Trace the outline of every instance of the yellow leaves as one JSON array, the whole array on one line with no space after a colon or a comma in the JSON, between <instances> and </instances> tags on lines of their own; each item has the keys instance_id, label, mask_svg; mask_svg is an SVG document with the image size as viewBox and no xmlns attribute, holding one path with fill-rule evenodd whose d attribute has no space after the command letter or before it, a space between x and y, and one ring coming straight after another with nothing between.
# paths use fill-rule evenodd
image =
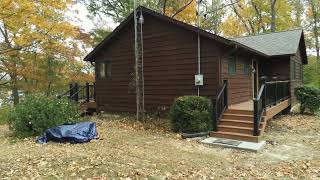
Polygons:
<instances>
[{"instance_id":1,"label":"yellow leaves","mask_svg":"<svg viewBox=\"0 0 320 180\"><path fill-rule=\"evenodd\" d=\"M166 15L170 16L170 17L174 16L175 19L191 24L195 24L197 19L196 14L197 5L196 0L193 0L190 4L190 0L181 0L174 3L177 3L167 6L166 11ZM183 8L184 6L188 6L184 9ZM181 10L182 10L181 12L177 13L177 12Z\"/></svg>"},{"instance_id":2,"label":"yellow leaves","mask_svg":"<svg viewBox=\"0 0 320 180\"><path fill-rule=\"evenodd\" d=\"M271 21L271 1L257 0L253 0L249 1L241 0L231 6L231 12L221 24L221 28L224 34L229 37L234 37L249 34L256 34L265 32L270 31ZM278 31L296 28L297 24L294 21L292 15L293 5L285 1L281 1L277 0L275 5L276 17L275 21L276 26L276 30Z\"/></svg>"},{"instance_id":3,"label":"yellow leaves","mask_svg":"<svg viewBox=\"0 0 320 180\"><path fill-rule=\"evenodd\" d=\"M85 81L88 80L93 80L92 75L88 75L83 72L84 63L74 60L81 57L82 53L79 47L81 43L79 28L70 23L66 18L65 14L70 6L74 3L72 0L39 0L35 1L25 0L1 0L0 7L0 28L7 32L6 35L0 32L0 36L7 38L9 42L5 42L0 38L0 49L7 48L12 48L9 52L2 54L5 59L5 63L0 64L10 73L15 72L19 81L18 83L21 90L29 92L45 92L48 86L57 87L64 87L72 79Z\"/></svg>"}]
</instances>

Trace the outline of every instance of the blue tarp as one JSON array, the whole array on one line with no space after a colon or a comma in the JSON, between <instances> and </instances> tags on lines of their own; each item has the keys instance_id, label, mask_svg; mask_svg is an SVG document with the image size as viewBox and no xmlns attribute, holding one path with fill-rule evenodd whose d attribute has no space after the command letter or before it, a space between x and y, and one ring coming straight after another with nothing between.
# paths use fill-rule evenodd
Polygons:
<instances>
[{"instance_id":1,"label":"blue tarp","mask_svg":"<svg viewBox=\"0 0 320 180\"><path fill-rule=\"evenodd\" d=\"M70 125L63 125L51 128L46 130L43 135L36 140L36 142L41 143L46 143L49 141L59 142L62 143L66 142L75 143L83 143L88 142L93 139L97 138L96 122L82 122Z\"/></svg>"}]
</instances>

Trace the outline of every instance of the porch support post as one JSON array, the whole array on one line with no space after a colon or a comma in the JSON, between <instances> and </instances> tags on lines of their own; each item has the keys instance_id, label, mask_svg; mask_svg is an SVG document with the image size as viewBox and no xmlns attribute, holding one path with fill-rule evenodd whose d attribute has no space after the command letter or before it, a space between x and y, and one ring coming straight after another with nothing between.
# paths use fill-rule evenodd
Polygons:
<instances>
[{"instance_id":1,"label":"porch support post","mask_svg":"<svg viewBox=\"0 0 320 180\"><path fill-rule=\"evenodd\" d=\"M69 99L72 100L73 90L73 83L70 83L69 86Z\"/></svg>"}]
</instances>

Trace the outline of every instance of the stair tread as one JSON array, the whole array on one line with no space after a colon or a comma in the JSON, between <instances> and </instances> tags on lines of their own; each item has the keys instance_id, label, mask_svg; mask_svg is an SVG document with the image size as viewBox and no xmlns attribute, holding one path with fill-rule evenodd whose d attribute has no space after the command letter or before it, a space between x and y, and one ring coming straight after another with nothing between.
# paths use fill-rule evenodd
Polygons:
<instances>
[{"instance_id":1,"label":"stair tread","mask_svg":"<svg viewBox=\"0 0 320 180\"><path fill-rule=\"evenodd\" d=\"M253 117L253 115L242 114L232 113L224 113L224 115L238 116L245 117Z\"/></svg>"},{"instance_id":2,"label":"stair tread","mask_svg":"<svg viewBox=\"0 0 320 180\"><path fill-rule=\"evenodd\" d=\"M227 122L234 122L245 123L249 123L253 124L253 121L248 120L244 120L232 119L226 119L224 118L220 120L220 122L224 122L222 121ZM260 122L262 123L265 121L263 120Z\"/></svg>"},{"instance_id":3,"label":"stair tread","mask_svg":"<svg viewBox=\"0 0 320 180\"><path fill-rule=\"evenodd\" d=\"M233 122L242 123L253 124L253 122L252 121L244 120L230 119L221 119L220 122Z\"/></svg>"},{"instance_id":4,"label":"stair tread","mask_svg":"<svg viewBox=\"0 0 320 180\"><path fill-rule=\"evenodd\" d=\"M251 112L249 113L253 112L252 113L254 112L251 110L247 110L233 109L227 109L226 112L231 112L229 111L233 112L231 111L236 112Z\"/></svg>"},{"instance_id":5,"label":"stair tread","mask_svg":"<svg viewBox=\"0 0 320 180\"><path fill-rule=\"evenodd\" d=\"M219 125L219 127L226 128L242 129L245 130L253 130L253 127L243 127L235 126L223 125ZM259 128L260 131L262 128Z\"/></svg>"},{"instance_id":6,"label":"stair tread","mask_svg":"<svg viewBox=\"0 0 320 180\"><path fill-rule=\"evenodd\" d=\"M221 131L212 132L215 134L221 134L228 135L237 136L248 137L252 137L256 138L258 136L255 136L247 134L242 133L228 132Z\"/></svg>"}]
</instances>

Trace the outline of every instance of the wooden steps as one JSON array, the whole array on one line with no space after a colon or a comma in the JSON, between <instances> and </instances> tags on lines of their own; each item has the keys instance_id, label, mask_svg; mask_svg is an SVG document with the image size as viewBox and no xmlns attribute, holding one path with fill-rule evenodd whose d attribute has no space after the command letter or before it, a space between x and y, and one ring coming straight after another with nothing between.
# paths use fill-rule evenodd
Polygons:
<instances>
[{"instance_id":1,"label":"wooden steps","mask_svg":"<svg viewBox=\"0 0 320 180\"><path fill-rule=\"evenodd\" d=\"M231 106L224 112L223 116L218 125L218 131L214 131L210 132L210 135L215 137L222 138L240 140L244 141L257 142L259 141L259 139L263 134L267 124L267 121L291 105L290 99L288 99L283 101L278 103L278 104L268 108L266 112L263 115L262 121L259 128L259 136L253 136L253 128L254 124L253 117L253 110L247 110L251 108L246 107L253 104L249 103L245 105L237 106Z\"/></svg>"},{"instance_id":2,"label":"wooden steps","mask_svg":"<svg viewBox=\"0 0 320 180\"><path fill-rule=\"evenodd\" d=\"M260 141L258 136L253 136L253 124L254 126L253 117L253 111L245 110L228 109L224 114L218 126L218 131L214 132L211 132L210 135L215 137L222 138L240 140L245 141L256 142ZM266 120L265 122L264 118L263 121L260 123L259 132L261 135L264 129Z\"/></svg>"},{"instance_id":3,"label":"wooden steps","mask_svg":"<svg viewBox=\"0 0 320 180\"><path fill-rule=\"evenodd\" d=\"M216 132L212 132L211 131L210 136L212 136L220 138L231 139L244 141L255 142L259 142L259 138L257 136L247 135L249 134L237 133L226 132L218 131Z\"/></svg>"}]
</instances>

